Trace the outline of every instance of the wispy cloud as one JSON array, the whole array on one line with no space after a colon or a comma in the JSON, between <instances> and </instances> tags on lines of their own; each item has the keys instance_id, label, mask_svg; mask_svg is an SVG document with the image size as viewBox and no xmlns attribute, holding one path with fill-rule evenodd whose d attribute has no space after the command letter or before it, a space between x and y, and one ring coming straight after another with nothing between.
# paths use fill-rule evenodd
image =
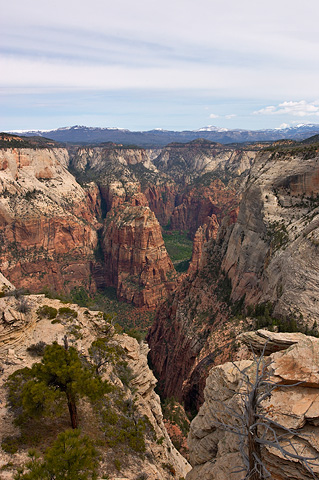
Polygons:
<instances>
[{"instance_id":1,"label":"wispy cloud","mask_svg":"<svg viewBox=\"0 0 319 480\"><path fill-rule=\"evenodd\" d=\"M276 106L272 105L253 112L256 115L289 115L301 117L314 116L319 116L319 101L308 102L304 100L299 101L286 101L281 103Z\"/></svg>"},{"instance_id":2,"label":"wispy cloud","mask_svg":"<svg viewBox=\"0 0 319 480\"><path fill-rule=\"evenodd\" d=\"M236 114L232 114L220 115L212 113L209 116L209 118L214 119L220 118L229 120L230 119L231 119L237 116Z\"/></svg>"}]
</instances>

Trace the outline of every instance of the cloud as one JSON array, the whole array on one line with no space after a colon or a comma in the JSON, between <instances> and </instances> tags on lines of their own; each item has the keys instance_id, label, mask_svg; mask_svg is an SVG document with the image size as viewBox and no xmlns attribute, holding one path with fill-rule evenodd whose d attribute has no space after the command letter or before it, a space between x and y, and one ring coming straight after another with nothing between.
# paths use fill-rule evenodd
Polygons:
<instances>
[{"instance_id":1,"label":"cloud","mask_svg":"<svg viewBox=\"0 0 319 480\"><path fill-rule=\"evenodd\" d=\"M209 115L209 118L214 119L218 118L231 119L237 116L236 114L232 114L220 115L212 113L212 114Z\"/></svg>"},{"instance_id":2,"label":"cloud","mask_svg":"<svg viewBox=\"0 0 319 480\"><path fill-rule=\"evenodd\" d=\"M312 116L319 116L319 101L308 102L304 100L299 101L286 101L276 106L271 105L261 109L254 112L252 112L256 115L289 115L301 117Z\"/></svg>"}]
</instances>

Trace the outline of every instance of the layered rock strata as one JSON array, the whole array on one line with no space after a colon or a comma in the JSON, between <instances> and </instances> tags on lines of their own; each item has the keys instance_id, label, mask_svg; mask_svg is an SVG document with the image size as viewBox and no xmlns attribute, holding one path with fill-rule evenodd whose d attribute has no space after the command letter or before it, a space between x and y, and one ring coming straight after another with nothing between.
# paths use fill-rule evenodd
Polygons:
<instances>
[{"instance_id":1,"label":"layered rock strata","mask_svg":"<svg viewBox=\"0 0 319 480\"><path fill-rule=\"evenodd\" d=\"M21 287L36 291L46 286L58 290L69 290L78 285L83 285L90 289L95 288L90 278L93 253L97 243L96 231L99 225L95 215L99 208L99 200L96 188L92 185L85 190L79 185L65 167L68 163L68 152L64 149L26 149L16 149L8 148L0 150L0 254L2 273L12 281Z\"/></svg>"},{"instance_id":2,"label":"layered rock strata","mask_svg":"<svg viewBox=\"0 0 319 480\"><path fill-rule=\"evenodd\" d=\"M103 235L103 248L105 256L105 272L107 285L116 287L118 298L138 306L145 306L153 309L159 302L164 300L175 287L175 270L164 245L160 226L153 212L147 206L122 204L122 206L109 212Z\"/></svg>"},{"instance_id":3,"label":"layered rock strata","mask_svg":"<svg viewBox=\"0 0 319 480\"><path fill-rule=\"evenodd\" d=\"M288 150L283 148L259 153L248 178L241 202L237 222L235 216L227 223L225 219L219 228L216 240L212 238L202 247L200 241L197 248L202 250L201 260L196 259L192 275L179 286L174 296L158 313L148 336L148 340L151 348L150 357L165 395L174 395L183 402L188 410L198 407L203 399L203 389L209 368L231 358L230 354L231 336L247 326L244 319L242 326L236 316L243 308L245 303L252 305L268 302L274 306L272 315L287 322L294 320L299 328L314 328L319 323L317 303L319 279L319 258L317 249L319 244L318 169L318 155L316 149L296 147Z\"/></svg>"},{"instance_id":4,"label":"layered rock strata","mask_svg":"<svg viewBox=\"0 0 319 480\"><path fill-rule=\"evenodd\" d=\"M284 427L296 431L291 440L295 448L291 452L315 459L312 467L317 479L319 472L319 401L319 380L317 367L319 360L319 339L312 337L307 337L301 334L288 335L271 333L270 342L279 344L295 342L288 348L271 354L269 358L269 369L272 381L278 385L269 398L264 400L262 407L264 415ZM251 359L214 367L211 371L207 380L205 391L205 402L192 423L189 437L190 457L193 468L185 479L190 480L200 479L206 480L239 479L236 471L244 465L238 449L239 441L237 436L221 427L222 422L229 425L235 425L235 417L228 408L233 409L241 414L241 402L239 394L244 387L242 370L244 370L252 382L255 378L254 363ZM273 478L277 480L314 478L296 458L285 458L280 450L266 444L262 449L262 459ZM260 349L268 332L262 331ZM258 345L258 335L255 335L255 344ZM276 429L279 437L283 430Z\"/></svg>"},{"instance_id":5,"label":"layered rock strata","mask_svg":"<svg viewBox=\"0 0 319 480\"><path fill-rule=\"evenodd\" d=\"M245 295L245 303L252 304L270 302L274 305L274 316L293 316L303 324L312 327L314 321L319 321L319 314L317 304L317 298L319 294L319 257L318 253L319 237L319 188L318 151L305 149L281 150L259 154L251 171L241 203L238 217L227 246L227 251L222 263L222 267L232 281L232 300L237 301Z\"/></svg>"}]
</instances>

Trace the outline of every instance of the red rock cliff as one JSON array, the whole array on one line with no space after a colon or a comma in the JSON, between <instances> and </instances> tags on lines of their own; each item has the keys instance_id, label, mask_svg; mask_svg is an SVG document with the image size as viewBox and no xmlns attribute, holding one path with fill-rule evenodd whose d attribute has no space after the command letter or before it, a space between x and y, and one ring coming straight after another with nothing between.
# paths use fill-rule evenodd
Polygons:
<instances>
[{"instance_id":1,"label":"red rock cliff","mask_svg":"<svg viewBox=\"0 0 319 480\"><path fill-rule=\"evenodd\" d=\"M138 306L154 307L168 295L175 287L175 270L165 248L159 224L154 214L147 206L123 204L119 207L110 211L107 216L103 236L103 247L105 254L105 276L107 285L116 287L118 298Z\"/></svg>"},{"instance_id":2,"label":"red rock cliff","mask_svg":"<svg viewBox=\"0 0 319 480\"><path fill-rule=\"evenodd\" d=\"M99 226L95 216L99 209L99 198L95 185L90 185L85 192L65 168L68 162L68 152L64 149L10 149L0 149L0 245L1 271L18 287L24 287L32 291L37 291L44 287L53 288L59 291L70 290L75 286L82 285L88 288L96 288L90 279L90 273L94 249L97 243L96 229Z\"/></svg>"}]
</instances>

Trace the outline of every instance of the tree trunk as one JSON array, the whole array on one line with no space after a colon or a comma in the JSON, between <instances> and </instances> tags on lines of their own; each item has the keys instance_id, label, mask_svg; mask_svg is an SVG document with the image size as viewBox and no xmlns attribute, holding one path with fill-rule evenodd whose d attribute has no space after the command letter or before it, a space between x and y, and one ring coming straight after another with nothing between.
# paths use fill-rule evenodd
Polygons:
<instances>
[{"instance_id":1,"label":"tree trunk","mask_svg":"<svg viewBox=\"0 0 319 480\"><path fill-rule=\"evenodd\" d=\"M68 406L70 417L72 428L72 429L76 429L78 426L78 420L76 404L74 399L69 396L68 397Z\"/></svg>"},{"instance_id":2,"label":"tree trunk","mask_svg":"<svg viewBox=\"0 0 319 480\"><path fill-rule=\"evenodd\" d=\"M248 437L248 450L249 470L249 474L248 476L249 480L263 480L264 477L261 465L257 464L256 457L261 460L261 449L259 443L256 442L256 438L258 438L257 426L252 427L254 426L256 421L257 405L257 390L254 389L251 393L249 397L249 404L247 409L248 425L247 423Z\"/></svg>"}]
</instances>

